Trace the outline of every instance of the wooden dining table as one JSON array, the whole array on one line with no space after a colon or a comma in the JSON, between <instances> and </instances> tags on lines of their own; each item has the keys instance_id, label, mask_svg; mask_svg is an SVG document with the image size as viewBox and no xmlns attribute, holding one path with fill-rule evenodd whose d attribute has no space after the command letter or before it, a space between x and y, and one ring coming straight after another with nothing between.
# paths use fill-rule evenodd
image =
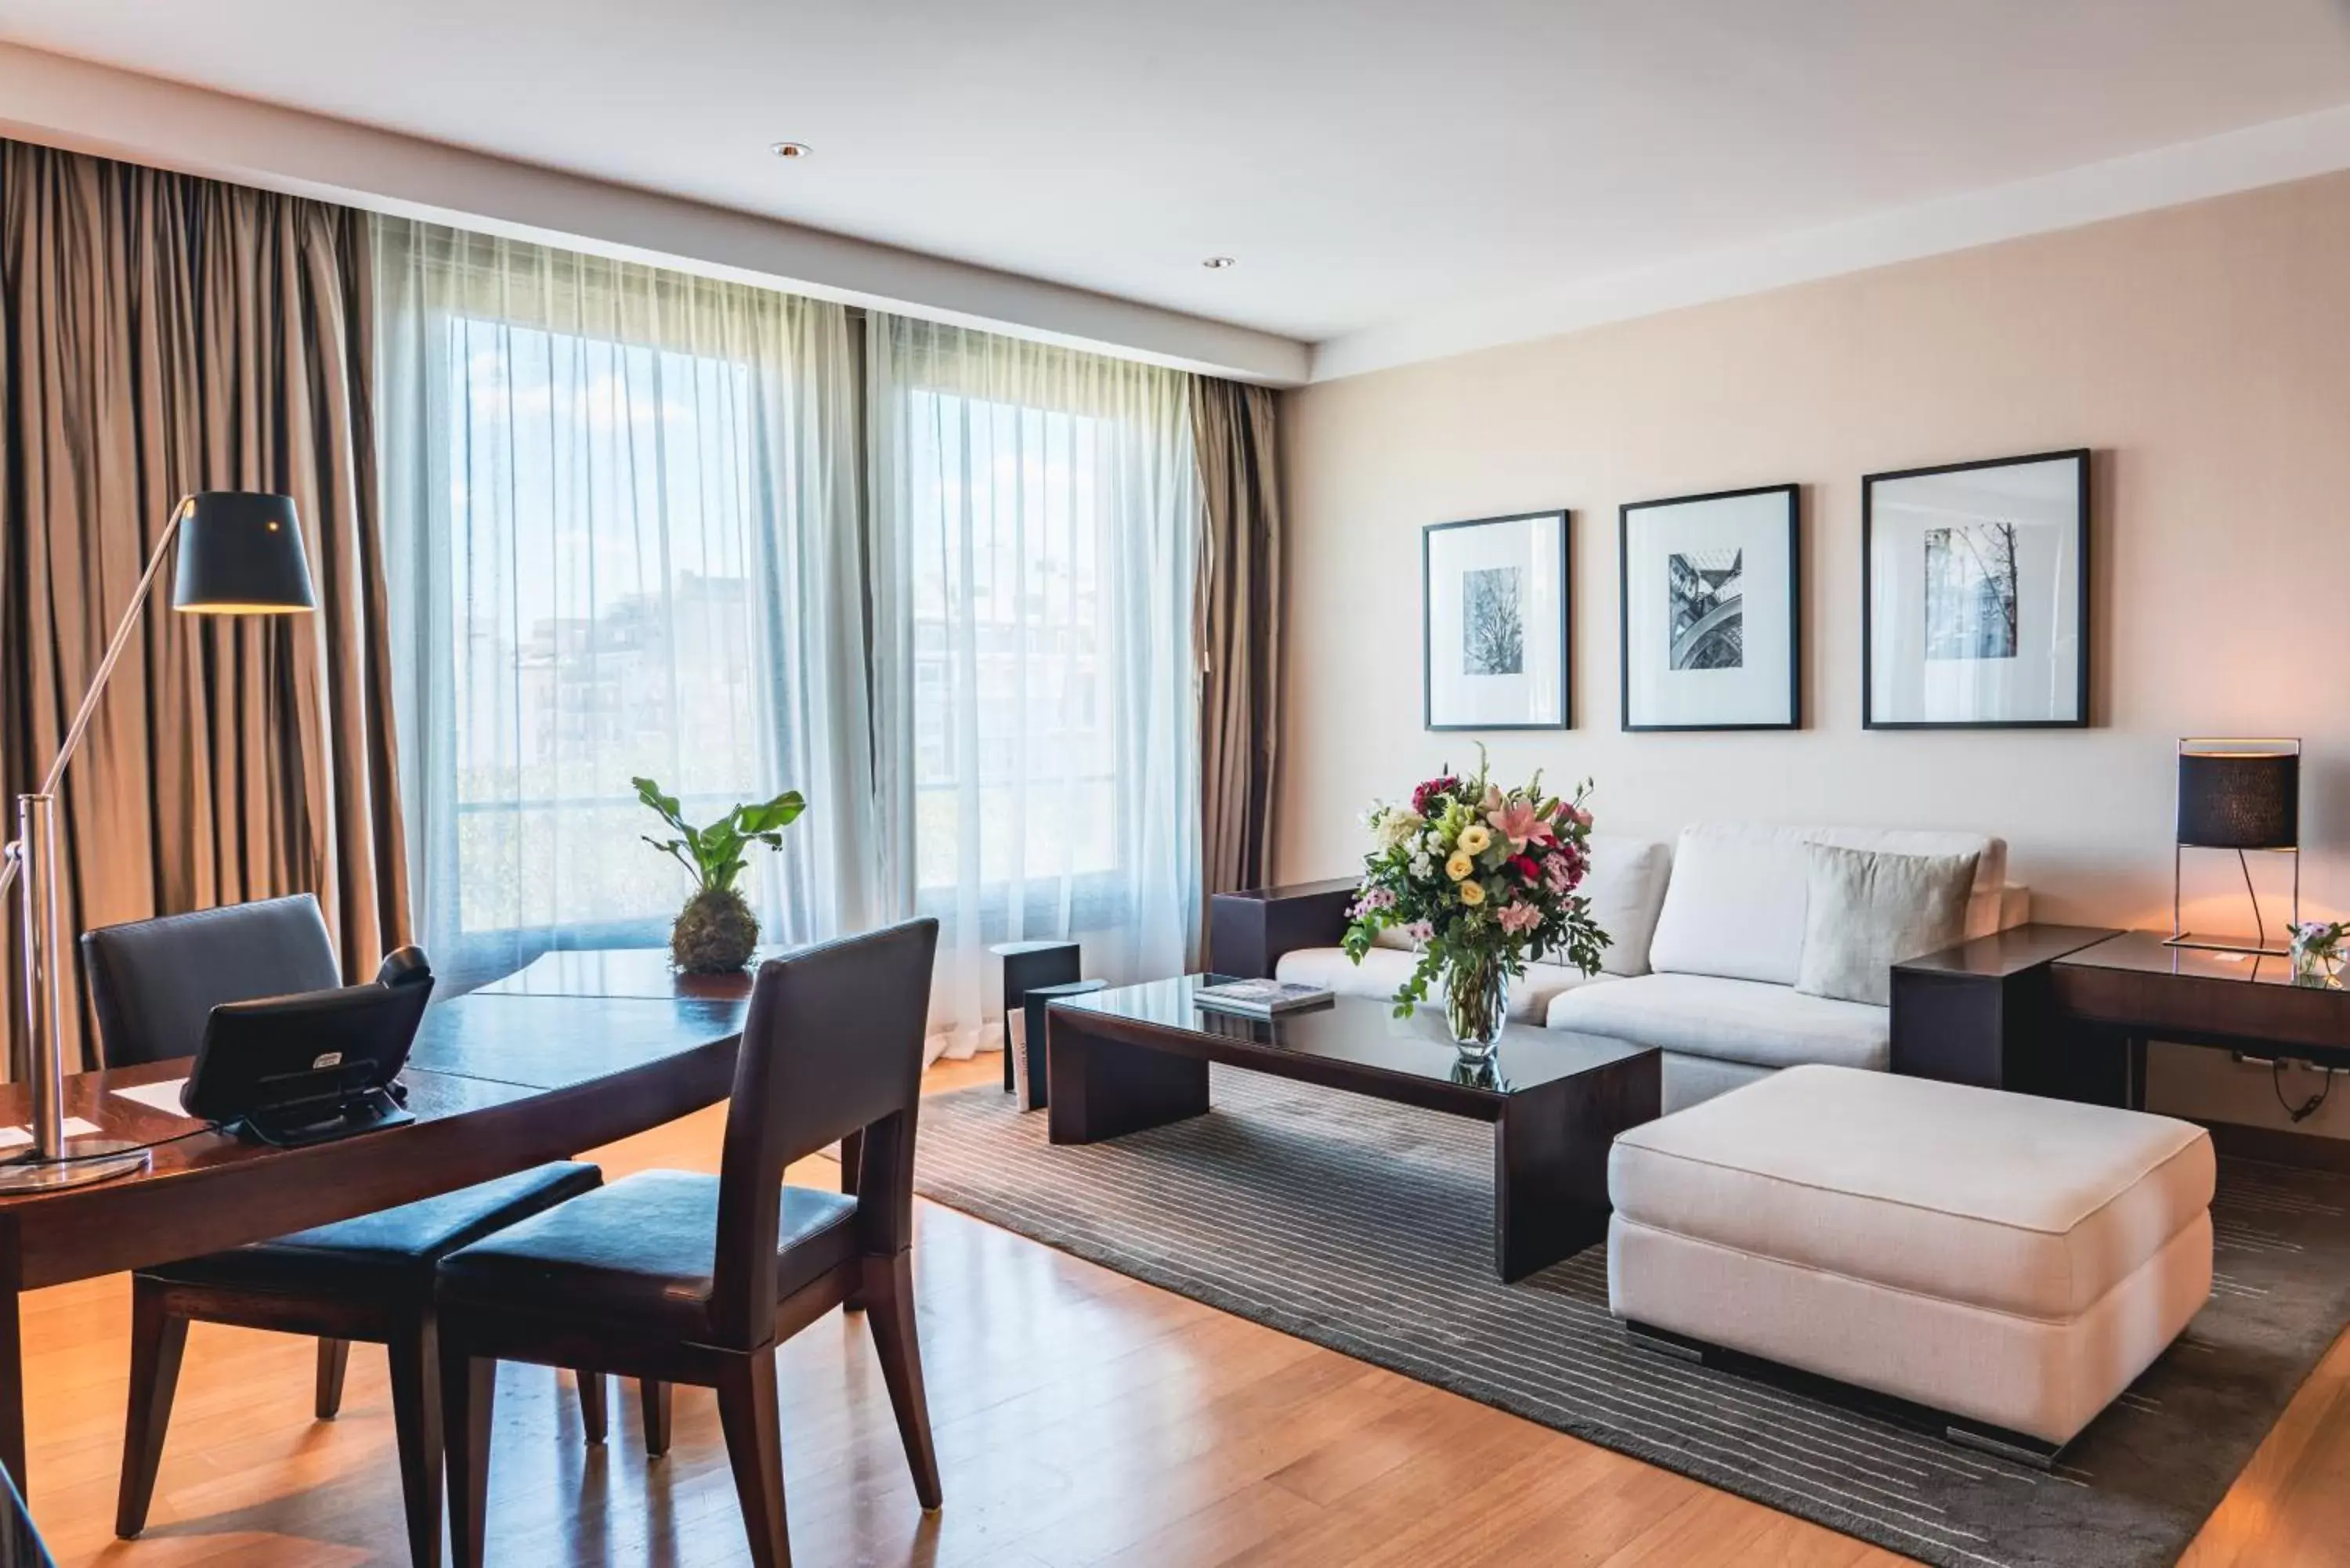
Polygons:
<instances>
[{"instance_id":1,"label":"wooden dining table","mask_svg":"<svg viewBox=\"0 0 2350 1568\"><path fill-rule=\"evenodd\" d=\"M300 1148L269 1147L212 1130L194 1119L126 1097L118 1091L183 1079L193 1064L185 1058L68 1077L66 1115L89 1121L105 1136L153 1145L151 1170L85 1187L0 1199L0 1462L28 1494L20 1305L22 1292L166 1262L379 1210L559 1159L656 1127L727 1097L751 975L678 976L659 949L549 954L509 978L428 1009L402 1076L412 1123ZM31 1112L26 1085L0 1085L0 1126L24 1127Z\"/></svg>"}]
</instances>

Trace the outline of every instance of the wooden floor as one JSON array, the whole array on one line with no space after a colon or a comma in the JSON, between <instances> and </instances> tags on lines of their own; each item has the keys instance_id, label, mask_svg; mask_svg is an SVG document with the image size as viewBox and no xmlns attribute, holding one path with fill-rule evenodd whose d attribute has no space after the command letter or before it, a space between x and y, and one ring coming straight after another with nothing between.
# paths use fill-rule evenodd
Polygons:
<instances>
[{"instance_id":1,"label":"wooden floor","mask_svg":"<svg viewBox=\"0 0 2350 1568\"><path fill-rule=\"evenodd\" d=\"M947 1502L935 1517L919 1512L862 1324L835 1315L793 1341L784 1355L785 1457L792 1537L800 1568L860 1564L1014 1568L1215 1564L1578 1564L1592 1568L1853 1568L1902 1558L1077 1261L950 1211L923 1205L917 1261L924 1350ZM26 1321L35 1511L66 1568L402 1564L405 1561L382 1352L356 1346L341 1418L312 1420L308 1342L203 1324L194 1328L149 1532L135 1543L109 1532L125 1393L128 1284L119 1277L29 1296ZM647 1463L631 1387L617 1387L611 1444L590 1450L553 1372L508 1367L498 1398L488 1558L495 1565L733 1564L748 1560L710 1395L679 1389L672 1452ZM2337 1345L2185 1561L2196 1568L2350 1564L2350 1346ZM714 1170L721 1119L713 1111L592 1155L612 1176L657 1165ZM992 1078L993 1057L933 1070L933 1088ZM794 1179L828 1184L831 1168L814 1163Z\"/></svg>"}]
</instances>

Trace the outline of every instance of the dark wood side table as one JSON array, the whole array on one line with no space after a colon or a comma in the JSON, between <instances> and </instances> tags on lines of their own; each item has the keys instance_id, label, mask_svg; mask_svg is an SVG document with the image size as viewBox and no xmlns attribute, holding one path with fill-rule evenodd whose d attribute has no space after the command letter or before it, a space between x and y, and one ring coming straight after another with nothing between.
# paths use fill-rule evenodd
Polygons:
<instances>
[{"instance_id":1,"label":"dark wood side table","mask_svg":"<svg viewBox=\"0 0 2350 1568\"><path fill-rule=\"evenodd\" d=\"M2155 1041L2277 1056L2290 1054L2324 1066L2350 1069L2350 990L2294 982L2288 961L2168 947L2155 932L2031 925L1895 965L1892 973L1891 1064L1897 1073L2143 1108L2147 1045Z\"/></svg>"},{"instance_id":2,"label":"dark wood side table","mask_svg":"<svg viewBox=\"0 0 2350 1568\"><path fill-rule=\"evenodd\" d=\"M1280 956L1301 948L1337 946L1348 924L1347 912L1358 894L1359 883L1350 877L1212 895L1210 906L1208 963L1214 971L1229 977L1274 978Z\"/></svg>"},{"instance_id":3,"label":"dark wood side table","mask_svg":"<svg viewBox=\"0 0 2350 1568\"><path fill-rule=\"evenodd\" d=\"M2293 981L2289 960L2168 947L2158 933L2133 930L2065 955L2051 964L2051 1005L2060 1022L2112 1041L2126 1064L2124 1103L2137 1107L2145 1102L2147 1047L2151 1041L2218 1048L2272 1057L2288 1054L2327 1067L2350 1068L2350 991Z\"/></svg>"},{"instance_id":4,"label":"dark wood side table","mask_svg":"<svg viewBox=\"0 0 2350 1568\"><path fill-rule=\"evenodd\" d=\"M2109 1096L2098 1064L2064 1052L2054 1035L2050 994L2053 961L2120 934L2112 928L2032 923L1896 964L1890 975L1891 1071L1900 1075L2067 1098L2103 1100Z\"/></svg>"},{"instance_id":5,"label":"dark wood side table","mask_svg":"<svg viewBox=\"0 0 2350 1568\"><path fill-rule=\"evenodd\" d=\"M1003 1050L1003 1089L1008 1094L1015 1091L1014 1020L1024 1017L1025 993L1033 988L1077 982L1081 974L1081 955L1079 943L1063 940L1030 940L994 945L989 950L1002 961Z\"/></svg>"}]
</instances>

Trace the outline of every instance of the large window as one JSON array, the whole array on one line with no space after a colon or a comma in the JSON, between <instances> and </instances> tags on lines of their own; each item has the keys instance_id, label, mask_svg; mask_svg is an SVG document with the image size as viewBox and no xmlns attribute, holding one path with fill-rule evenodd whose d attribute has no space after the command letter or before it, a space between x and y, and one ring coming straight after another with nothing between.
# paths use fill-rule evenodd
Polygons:
<instances>
[{"instance_id":1,"label":"large window","mask_svg":"<svg viewBox=\"0 0 2350 1568\"><path fill-rule=\"evenodd\" d=\"M995 1043L989 947L1023 939L1078 940L1088 973L1119 980L1182 968L1199 912L1191 615L1196 512L1188 399L1179 373L923 323L878 317L872 324L877 682L885 745L895 733L910 756L882 804L898 840L902 898L943 922L933 1023L941 1049L959 1053Z\"/></svg>"},{"instance_id":2,"label":"large window","mask_svg":"<svg viewBox=\"0 0 2350 1568\"><path fill-rule=\"evenodd\" d=\"M1119 436L1103 419L920 390L907 392L912 472L913 659L918 888L935 904L976 875L1003 926L1003 895L1013 883L1116 872L1119 808L1114 705L1104 690L1105 666L1116 654L1105 623L1114 597L1104 578L1111 556L1101 534L1115 520L1097 504L1101 449Z\"/></svg>"},{"instance_id":3,"label":"large window","mask_svg":"<svg viewBox=\"0 0 2350 1568\"><path fill-rule=\"evenodd\" d=\"M748 369L723 360L468 317L450 318L442 441L453 453L448 568L463 623L451 651L459 722L452 743L456 934L470 940L525 928L639 926L646 936L677 902L677 867L661 857L632 852L647 824L628 781L651 775L698 813L712 813L758 793L770 778L753 670L752 497L742 456Z\"/></svg>"},{"instance_id":4,"label":"large window","mask_svg":"<svg viewBox=\"0 0 2350 1568\"><path fill-rule=\"evenodd\" d=\"M809 403L821 391L854 399L838 309L771 293L417 225L383 228L390 507L411 694L402 710L414 873L427 947L466 979L502 971L552 946L658 943L688 888L681 868L640 841L656 826L634 798L632 777L654 777L698 818L792 787L810 795L809 826L782 857L756 858L743 886L776 940L807 940L839 923L838 879L822 851L869 788L860 766L837 777L843 735L862 735L861 691L835 716L835 665L826 650L836 551L855 558L855 517Z\"/></svg>"},{"instance_id":5,"label":"large window","mask_svg":"<svg viewBox=\"0 0 2350 1568\"><path fill-rule=\"evenodd\" d=\"M701 817L793 787L810 802L780 856L754 856L746 888L772 941L788 944L921 913L941 922L933 1049L964 1054L1000 1036L990 946L1035 938L1078 940L1087 973L1119 980L1180 971L1195 948L1201 913L1193 574L1199 528L1189 378L1178 371L813 302L775 292L388 219L376 225L385 497L410 868L427 950L460 982L504 972L554 947L658 944L688 888L683 871L640 841L652 826L629 781L650 776Z\"/></svg>"}]
</instances>

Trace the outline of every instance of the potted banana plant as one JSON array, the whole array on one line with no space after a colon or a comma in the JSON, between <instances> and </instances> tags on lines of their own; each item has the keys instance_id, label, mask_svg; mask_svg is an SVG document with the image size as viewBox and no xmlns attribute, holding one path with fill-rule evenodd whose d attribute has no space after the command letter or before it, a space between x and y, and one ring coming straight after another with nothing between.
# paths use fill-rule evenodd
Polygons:
<instances>
[{"instance_id":1,"label":"potted banana plant","mask_svg":"<svg viewBox=\"0 0 2350 1568\"><path fill-rule=\"evenodd\" d=\"M694 888L673 923L671 940L671 959L681 971L719 974L742 970L757 946L761 931L755 916L735 884L753 844L780 849L782 830L801 816L806 805L799 791L787 791L764 803L736 805L707 826L694 827L682 817L680 800L662 792L655 780L639 777L632 780L641 802L661 817L678 836L663 840L647 836L644 841L677 859L694 877Z\"/></svg>"}]
</instances>

